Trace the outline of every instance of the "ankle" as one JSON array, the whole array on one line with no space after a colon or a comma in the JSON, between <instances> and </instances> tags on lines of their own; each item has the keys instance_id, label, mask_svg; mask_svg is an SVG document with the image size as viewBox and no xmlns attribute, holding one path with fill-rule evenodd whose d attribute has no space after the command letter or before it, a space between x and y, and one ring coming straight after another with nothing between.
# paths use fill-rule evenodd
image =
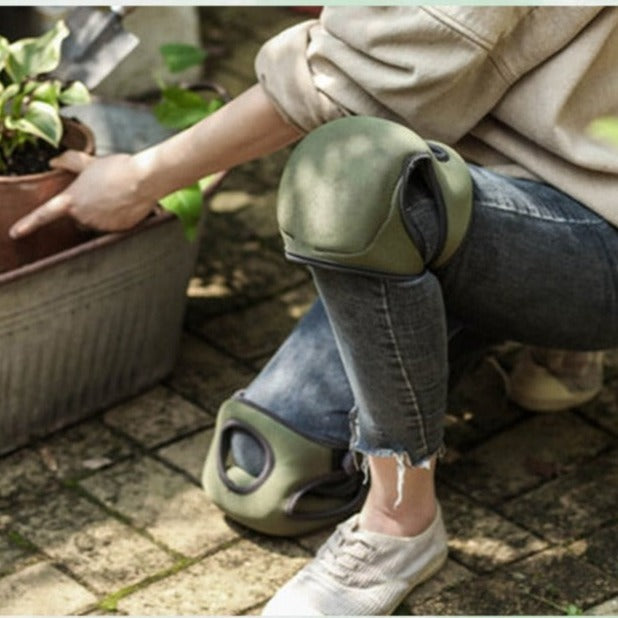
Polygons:
<instances>
[{"instance_id":1,"label":"ankle","mask_svg":"<svg viewBox=\"0 0 618 618\"><path fill-rule=\"evenodd\" d=\"M369 456L369 465L371 476L371 485L360 514L359 523L361 529L389 535L406 537L415 536L426 530L433 521L437 511L434 482L435 456L428 467L405 467L397 458Z\"/></svg>"},{"instance_id":2,"label":"ankle","mask_svg":"<svg viewBox=\"0 0 618 618\"><path fill-rule=\"evenodd\" d=\"M435 499L413 507L404 504L388 507L373 504L368 500L363 507L359 516L359 527L363 530L394 536L407 537L416 536L426 530L434 520L437 512L437 504Z\"/></svg>"}]
</instances>

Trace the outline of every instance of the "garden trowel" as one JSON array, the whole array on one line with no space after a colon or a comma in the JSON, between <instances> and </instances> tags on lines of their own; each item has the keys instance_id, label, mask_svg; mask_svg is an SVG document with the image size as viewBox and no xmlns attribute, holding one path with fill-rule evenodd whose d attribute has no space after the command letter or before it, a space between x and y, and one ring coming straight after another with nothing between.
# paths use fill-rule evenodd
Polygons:
<instances>
[{"instance_id":1,"label":"garden trowel","mask_svg":"<svg viewBox=\"0 0 618 618\"><path fill-rule=\"evenodd\" d=\"M135 47L139 42L138 37L124 29L121 19L134 8L113 6L104 10L94 7L84 6L72 9L66 16L65 21L70 33L62 44L60 65L52 72L52 76L64 82L76 80L83 82L89 89L95 88Z\"/></svg>"}]
</instances>

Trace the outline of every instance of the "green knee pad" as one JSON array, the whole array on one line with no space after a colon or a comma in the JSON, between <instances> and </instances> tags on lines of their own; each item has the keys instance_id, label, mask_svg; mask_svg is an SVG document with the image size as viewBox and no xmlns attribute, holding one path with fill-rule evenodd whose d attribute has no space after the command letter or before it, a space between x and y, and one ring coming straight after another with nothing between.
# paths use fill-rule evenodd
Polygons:
<instances>
[{"instance_id":1,"label":"green knee pad","mask_svg":"<svg viewBox=\"0 0 618 618\"><path fill-rule=\"evenodd\" d=\"M343 450L337 450L308 439L267 413L237 399L230 399L224 403L219 411L213 440L204 466L202 480L204 489L211 500L232 519L250 528L266 534L278 536L293 536L310 532L342 520L360 507L366 492L361 473L353 467L350 454ZM231 461L230 438L234 430L246 431L260 443L266 455L266 464L257 478L253 476Z\"/></svg>"},{"instance_id":2,"label":"green knee pad","mask_svg":"<svg viewBox=\"0 0 618 618\"><path fill-rule=\"evenodd\" d=\"M278 196L278 218L287 256L293 260L311 264L403 277L420 274L426 266L437 267L446 263L462 242L470 220L472 208L472 183L466 164L454 150L436 142L427 142L406 127L384 119L356 116L335 120L311 132L294 150L283 172ZM441 215L441 248L437 256L428 265L408 232L402 214L409 183L417 181L417 174L429 188Z\"/></svg>"}]
</instances>

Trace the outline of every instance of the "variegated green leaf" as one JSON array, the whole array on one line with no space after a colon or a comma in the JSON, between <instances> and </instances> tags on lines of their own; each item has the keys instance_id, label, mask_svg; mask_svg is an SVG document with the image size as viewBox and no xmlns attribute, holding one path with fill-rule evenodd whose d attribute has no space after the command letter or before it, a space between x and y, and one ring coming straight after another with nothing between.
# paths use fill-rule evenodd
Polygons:
<instances>
[{"instance_id":1,"label":"variegated green leaf","mask_svg":"<svg viewBox=\"0 0 618 618\"><path fill-rule=\"evenodd\" d=\"M23 90L20 90L11 100L7 106L9 110L9 116L16 118L22 116L23 112L22 105L26 96Z\"/></svg>"},{"instance_id":2,"label":"variegated green leaf","mask_svg":"<svg viewBox=\"0 0 618 618\"><path fill-rule=\"evenodd\" d=\"M38 84L32 93L33 99L49 103L50 104L57 108L61 86L59 81L53 80L55 81L51 80Z\"/></svg>"},{"instance_id":3,"label":"variegated green leaf","mask_svg":"<svg viewBox=\"0 0 618 618\"><path fill-rule=\"evenodd\" d=\"M21 131L42 139L55 146L59 145L62 135L62 126L60 118L56 109L47 103L39 101L33 101L28 106L26 110L20 118L6 118L5 123L8 128Z\"/></svg>"},{"instance_id":4,"label":"variegated green leaf","mask_svg":"<svg viewBox=\"0 0 618 618\"><path fill-rule=\"evenodd\" d=\"M19 86L16 84L11 84L4 88L0 93L0 115L4 115L4 110L10 100L19 93Z\"/></svg>"},{"instance_id":5,"label":"variegated green leaf","mask_svg":"<svg viewBox=\"0 0 618 618\"><path fill-rule=\"evenodd\" d=\"M0 71L4 70L6 60L9 54L9 43L7 39L1 36L0 37Z\"/></svg>"},{"instance_id":6,"label":"variegated green leaf","mask_svg":"<svg viewBox=\"0 0 618 618\"><path fill-rule=\"evenodd\" d=\"M28 81L23 84L22 87L22 92L25 94L29 94L33 93L39 86L40 84L41 83L33 80L32 81Z\"/></svg>"},{"instance_id":7,"label":"variegated green leaf","mask_svg":"<svg viewBox=\"0 0 618 618\"><path fill-rule=\"evenodd\" d=\"M90 102L90 95L86 85L79 81L75 81L68 87L61 91L59 98L60 102L65 105L77 105Z\"/></svg>"},{"instance_id":8,"label":"variegated green leaf","mask_svg":"<svg viewBox=\"0 0 618 618\"><path fill-rule=\"evenodd\" d=\"M10 44L8 56L6 60L6 69L13 81L18 82L27 77L49 72L56 68L60 61L62 40L68 36L69 31L63 20L59 20L49 31L37 38L25 38Z\"/></svg>"}]
</instances>

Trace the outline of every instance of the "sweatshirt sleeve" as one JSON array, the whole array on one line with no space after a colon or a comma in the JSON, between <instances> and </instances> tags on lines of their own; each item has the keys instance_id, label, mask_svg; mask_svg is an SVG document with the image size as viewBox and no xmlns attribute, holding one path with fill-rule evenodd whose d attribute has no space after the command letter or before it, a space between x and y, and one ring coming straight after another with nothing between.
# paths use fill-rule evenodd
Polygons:
<instances>
[{"instance_id":1,"label":"sweatshirt sleeve","mask_svg":"<svg viewBox=\"0 0 618 618\"><path fill-rule=\"evenodd\" d=\"M483 7L482 13L476 8L456 7L449 13L442 7L325 7L319 20L305 22L284 31L266 43L256 57L256 73L263 88L287 121L306 132L341 115L360 114L376 115L407 124L422 135L452 143L472 128L502 96L514 77L493 53L531 7ZM469 12L477 10L477 19ZM474 31L466 23L475 23Z\"/></svg>"}]
</instances>

